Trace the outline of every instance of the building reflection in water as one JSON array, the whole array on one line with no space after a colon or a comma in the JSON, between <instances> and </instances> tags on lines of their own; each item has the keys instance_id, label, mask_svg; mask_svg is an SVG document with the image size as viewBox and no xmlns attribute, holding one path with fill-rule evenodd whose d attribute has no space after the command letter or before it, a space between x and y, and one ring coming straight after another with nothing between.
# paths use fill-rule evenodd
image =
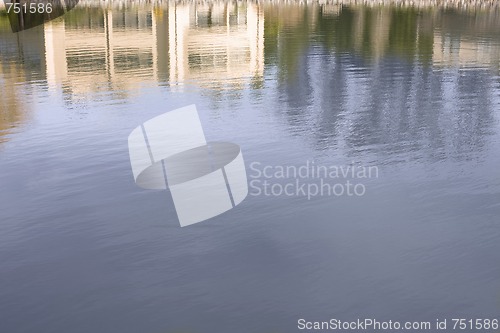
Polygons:
<instances>
[{"instance_id":1,"label":"building reflection in water","mask_svg":"<svg viewBox=\"0 0 500 333\"><path fill-rule=\"evenodd\" d=\"M165 7L97 10L87 22L81 19L78 10L68 13L65 21L53 22L45 25L44 35L45 39L47 78L49 85L64 83L68 85L73 93L83 92L87 89L98 89L109 84L116 90L129 90L148 81L163 83L180 88L186 83L193 83L208 87L237 87L243 85L246 79L257 76L263 76L264 66L264 50L263 46L264 28L263 12L258 4L248 3L215 2L195 5L172 4Z\"/></svg>"},{"instance_id":2,"label":"building reflection in water","mask_svg":"<svg viewBox=\"0 0 500 333\"><path fill-rule=\"evenodd\" d=\"M159 5L127 5L104 7L82 4L60 19L49 22L42 27L14 35L10 32L2 32L0 59L3 73L16 67L17 77L2 74L8 97L1 108L5 112L8 99L22 100L12 88L19 81L46 80L52 91L62 91L65 101L70 104L91 94L93 99L99 98L98 93L114 94L124 98L145 84L168 86L173 91L185 90L190 85L217 93L223 90L256 89L274 89L262 83L264 75L270 75L277 83L278 104L274 109L284 111L279 115L286 118L291 131L298 129L313 137L319 148L342 144L356 152L383 146L386 153L408 149L423 150L428 147L427 153L438 157L455 149L459 155L484 146L483 138L493 120L494 92L491 70L498 71L500 59L500 14L496 11L482 11L418 10L414 8L350 6L326 4L299 5L252 2L213 1L196 3L171 3ZM452 69L471 67L465 76Z\"/></svg>"},{"instance_id":3,"label":"building reflection in water","mask_svg":"<svg viewBox=\"0 0 500 333\"><path fill-rule=\"evenodd\" d=\"M7 140L7 136L18 124L26 121L29 114L29 106L23 92L19 87L17 80L6 78L13 73L10 71L15 71L19 69L14 66L8 67L0 66L0 89L2 92L2 97L0 100L0 145Z\"/></svg>"},{"instance_id":4,"label":"building reflection in water","mask_svg":"<svg viewBox=\"0 0 500 333\"><path fill-rule=\"evenodd\" d=\"M157 82L179 87L187 83L216 88L243 86L248 78L263 77L265 63L277 65L283 79L293 80L301 57L311 45L321 45L338 53L350 52L371 61L377 61L387 56L397 55L405 57L412 62L416 60L436 65L457 66L499 66L500 48L493 37L499 37L500 21L497 14L488 15L487 19L478 24L473 13L420 12L410 8L378 7L373 8L361 6L345 7L338 5L275 5L265 2L233 2L216 1L200 3L128 6L99 7L82 4L59 20L52 21L43 25L42 50L45 62L38 65L44 68L49 86L64 83L74 93L100 89L131 90L145 82ZM485 31L490 33L483 38L477 34ZM34 32L30 31L18 37L22 39ZM462 31L452 21L461 23Z\"/></svg>"},{"instance_id":5,"label":"building reflection in water","mask_svg":"<svg viewBox=\"0 0 500 333\"><path fill-rule=\"evenodd\" d=\"M1 93L0 104L0 144L6 141L9 135L18 127L26 122L31 118L32 100L32 92L37 88L26 84L27 81L36 82L41 82L45 77L45 60L43 34L43 27L38 27L31 30L15 34L12 33L8 24L8 19L6 24L0 20L0 89Z\"/></svg>"},{"instance_id":6,"label":"building reflection in water","mask_svg":"<svg viewBox=\"0 0 500 333\"><path fill-rule=\"evenodd\" d=\"M498 91L498 73L500 57L500 15L496 12L426 11L420 12L411 8L330 7L317 5L317 16L303 9L301 17L283 14L287 9L273 7L266 10L266 61L276 66L283 82L278 86L279 100L272 108L280 111L276 113L285 120L290 132L305 138L318 150L340 149L352 156L365 155L391 163L413 160L439 160L480 158L483 151L488 148L489 135L495 132L496 111L500 106Z\"/></svg>"}]
</instances>

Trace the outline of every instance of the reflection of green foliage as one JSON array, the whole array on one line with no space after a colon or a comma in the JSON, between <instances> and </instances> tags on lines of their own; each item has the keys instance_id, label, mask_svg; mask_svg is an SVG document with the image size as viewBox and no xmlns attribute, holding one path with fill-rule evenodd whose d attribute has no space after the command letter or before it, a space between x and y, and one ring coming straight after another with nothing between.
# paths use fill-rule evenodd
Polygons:
<instances>
[{"instance_id":1,"label":"reflection of green foliage","mask_svg":"<svg viewBox=\"0 0 500 333\"><path fill-rule=\"evenodd\" d=\"M310 28L312 24L309 19L309 9L306 7L299 12L300 19L292 24L287 24L286 19L282 17L281 13L266 13L264 38L265 42L265 58L266 63L272 63L277 65L279 71L278 76L280 80L293 77L298 66L298 61L300 57L305 55L305 52L309 45L309 38L312 32Z\"/></svg>"},{"instance_id":2,"label":"reflection of green foliage","mask_svg":"<svg viewBox=\"0 0 500 333\"><path fill-rule=\"evenodd\" d=\"M432 62L433 53L434 39L432 34L428 33L423 33L419 34L418 44L417 44L419 52L418 51L419 59L422 63L427 64Z\"/></svg>"},{"instance_id":3,"label":"reflection of green foliage","mask_svg":"<svg viewBox=\"0 0 500 333\"><path fill-rule=\"evenodd\" d=\"M10 25L8 17L6 12L4 11L0 11L0 30L5 30L10 28Z\"/></svg>"},{"instance_id":4,"label":"reflection of green foliage","mask_svg":"<svg viewBox=\"0 0 500 333\"><path fill-rule=\"evenodd\" d=\"M322 17L320 14L320 19L318 23L317 29L319 33L319 40L329 49L336 49L341 52L352 49L353 42L353 12L348 9L344 9L339 17Z\"/></svg>"},{"instance_id":5,"label":"reflection of green foliage","mask_svg":"<svg viewBox=\"0 0 500 333\"><path fill-rule=\"evenodd\" d=\"M64 19L66 25L76 28L88 28L96 26L99 27L104 27L104 14L102 8L90 7L77 7L65 14Z\"/></svg>"},{"instance_id":6,"label":"reflection of green foliage","mask_svg":"<svg viewBox=\"0 0 500 333\"><path fill-rule=\"evenodd\" d=\"M311 44L319 44L330 50L340 53L349 52L370 59L388 55L393 55L411 60L416 58L425 63L432 61L433 37L432 23L419 21L422 13L413 8L383 7L344 7L337 16L323 16L321 6L303 7L289 7L289 11L299 11L302 19L291 23L286 21L286 16L278 15L272 9L265 12L265 47L266 63L277 63L281 75L285 75L290 79L295 71L299 60ZM316 15L307 15L316 10ZM310 17L316 17L315 21L311 22Z\"/></svg>"},{"instance_id":7,"label":"reflection of green foliage","mask_svg":"<svg viewBox=\"0 0 500 333\"><path fill-rule=\"evenodd\" d=\"M398 8L393 10L391 24L389 32L389 51L394 54L403 55L412 58L416 50L417 28L417 21L416 23L417 14L416 10L409 8Z\"/></svg>"},{"instance_id":8,"label":"reflection of green foliage","mask_svg":"<svg viewBox=\"0 0 500 333\"><path fill-rule=\"evenodd\" d=\"M276 43L280 28L278 20L266 20L268 19L264 20L264 46L266 51L266 55L275 55L277 51L277 43Z\"/></svg>"}]
</instances>

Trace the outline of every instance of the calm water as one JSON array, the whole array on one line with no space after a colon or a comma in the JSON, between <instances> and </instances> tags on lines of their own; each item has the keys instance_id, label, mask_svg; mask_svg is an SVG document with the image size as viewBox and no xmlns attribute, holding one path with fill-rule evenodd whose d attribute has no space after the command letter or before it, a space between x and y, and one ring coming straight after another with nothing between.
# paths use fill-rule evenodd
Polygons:
<instances>
[{"instance_id":1,"label":"calm water","mask_svg":"<svg viewBox=\"0 0 500 333\"><path fill-rule=\"evenodd\" d=\"M233 4L99 7L80 5L60 20L17 34L10 32L6 16L0 16L0 325L0 332L83 332L296 332L298 318L316 320L369 318L434 322L436 318L498 318L500 309L500 11L494 8L436 9L318 5L277 5L245 3ZM157 115L195 102L208 139L239 143L247 164L300 166L311 160L317 164L378 166L380 177L363 180L367 194L357 197L249 196L243 203L227 213L194 226L180 228L169 192L143 190L135 185L128 160L127 136L136 126Z\"/></svg>"}]
</instances>

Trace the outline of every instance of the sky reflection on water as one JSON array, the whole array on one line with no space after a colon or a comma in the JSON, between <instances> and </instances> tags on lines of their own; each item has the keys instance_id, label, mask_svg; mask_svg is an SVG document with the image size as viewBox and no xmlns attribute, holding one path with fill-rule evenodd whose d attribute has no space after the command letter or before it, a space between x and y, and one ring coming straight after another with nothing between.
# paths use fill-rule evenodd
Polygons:
<instances>
[{"instance_id":1,"label":"sky reflection on water","mask_svg":"<svg viewBox=\"0 0 500 333\"><path fill-rule=\"evenodd\" d=\"M108 7L79 5L60 20L13 35L4 16L0 16L0 176L0 287L0 331L10 332L292 332L296 330L297 319L322 320L372 317L388 320L434 320L438 318L494 318L500 307L499 229L500 199L500 76L500 13L494 9L423 9L387 6L277 5L251 2L231 3L216 2L212 4ZM241 205L223 215L181 230L168 192L143 191L134 184L128 159L127 136L133 128L158 114L193 103L197 105L208 141L238 142L247 163L255 161L271 165L301 165L308 161L329 165L378 165L380 178L366 180L367 194L359 198L248 197Z\"/></svg>"}]
</instances>

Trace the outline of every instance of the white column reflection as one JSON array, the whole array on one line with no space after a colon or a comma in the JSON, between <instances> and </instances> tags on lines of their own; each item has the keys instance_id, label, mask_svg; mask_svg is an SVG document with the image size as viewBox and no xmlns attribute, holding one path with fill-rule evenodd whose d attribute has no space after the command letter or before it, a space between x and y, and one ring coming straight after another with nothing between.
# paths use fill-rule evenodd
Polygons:
<instances>
[{"instance_id":1,"label":"white column reflection","mask_svg":"<svg viewBox=\"0 0 500 333\"><path fill-rule=\"evenodd\" d=\"M67 83L73 93L84 93L93 91L105 85L114 89L129 90L147 83L167 85L181 90L186 83L206 87L242 88L249 78L263 75L264 65L264 16L262 5L254 3L238 3L216 2L202 4L187 4L171 3L167 5L131 8L123 9L115 6L88 13L89 19L78 25L62 21L46 23L44 27L47 81L49 85ZM103 17L95 17L98 12Z\"/></svg>"}]
</instances>

